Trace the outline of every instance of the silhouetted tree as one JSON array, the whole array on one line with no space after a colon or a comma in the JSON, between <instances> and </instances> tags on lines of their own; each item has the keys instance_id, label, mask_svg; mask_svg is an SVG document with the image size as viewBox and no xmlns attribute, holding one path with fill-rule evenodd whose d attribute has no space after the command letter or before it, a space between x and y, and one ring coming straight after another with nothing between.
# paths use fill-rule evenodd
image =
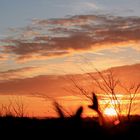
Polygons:
<instances>
[{"instance_id":1,"label":"silhouetted tree","mask_svg":"<svg viewBox=\"0 0 140 140\"><path fill-rule=\"evenodd\" d=\"M128 110L127 115L129 121L130 119L130 118L132 107L133 101L138 93L139 93L140 89L140 83L137 84L135 83L131 84L130 86L126 86L122 84L120 84L122 88L126 91L129 96L129 100L128 98L129 102Z\"/></svg>"},{"instance_id":2,"label":"silhouetted tree","mask_svg":"<svg viewBox=\"0 0 140 140\"><path fill-rule=\"evenodd\" d=\"M98 77L95 77L94 74L88 73L87 73L94 82L95 85L94 86L98 87L100 90L101 91L106 94L106 95L110 100L112 104L111 105L113 106L117 113L118 119L120 119L121 110L121 106L119 101L117 97L117 92L116 90L118 85L119 87L119 81L120 83L119 79L117 79L113 72L110 70L109 70L105 72L101 72L96 69L96 71L98 75Z\"/></svg>"}]
</instances>

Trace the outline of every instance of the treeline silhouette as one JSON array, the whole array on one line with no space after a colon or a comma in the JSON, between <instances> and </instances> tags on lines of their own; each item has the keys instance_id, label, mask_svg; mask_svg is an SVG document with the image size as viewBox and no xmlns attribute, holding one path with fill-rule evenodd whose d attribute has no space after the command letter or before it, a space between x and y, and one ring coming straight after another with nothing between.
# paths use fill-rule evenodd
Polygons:
<instances>
[{"instance_id":1,"label":"treeline silhouette","mask_svg":"<svg viewBox=\"0 0 140 140\"><path fill-rule=\"evenodd\" d=\"M18 135L23 135L23 138L27 134L33 137L37 135L41 137L43 137L47 138L51 136L52 137L56 136L58 140L58 138L66 137L65 136L66 134L69 138L73 136L73 137L77 136L78 138L87 137L85 138L90 137L93 139L98 138L117 139L124 138L124 139L129 138L134 138L134 137L138 139L140 138L139 129L140 131L140 117L138 116L131 116L131 120L128 120L127 117L122 117L121 120L122 120L119 124L115 125L111 123L106 123L105 119L104 119L102 114L99 109L98 99L94 92L92 98L93 104L92 102L92 105L87 106L97 112L98 116L97 117L89 118L82 118L83 107L81 106L76 110L74 114L68 117L65 114L61 106L55 101L54 104L55 109L58 114L58 118L41 118L43 119L27 117L22 116L23 112L21 116L12 116L12 114L7 115L5 116L1 116L0 119L0 129L1 135L2 137L3 133L6 138L10 132L14 137Z\"/></svg>"},{"instance_id":2,"label":"treeline silhouette","mask_svg":"<svg viewBox=\"0 0 140 140\"><path fill-rule=\"evenodd\" d=\"M41 132L41 136L48 136L52 135L53 136L58 133L60 135L64 137L63 135L67 133L67 137L74 135L78 135L81 137L87 135L87 137L98 138L110 138L114 139L119 138L140 138L139 129L140 131L140 117L138 116L131 116L131 122L122 118L125 120L120 123L121 124L115 125L111 125L101 126L97 120L99 119L95 117L93 118L78 118L74 116L70 117L58 118L46 118L42 119L25 117L17 117L7 116L5 117L0 117L0 130L1 134L6 133L10 133L15 134L15 136L19 134L23 134L25 135L27 134L35 136L36 134L40 134Z\"/></svg>"},{"instance_id":3,"label":"treeline silhouette","mask_svg":"<svg viewBox=\"0 0 140 140\"><path fill-rule=\"evenodd\" d=\"M0 134L6 136L4 137L13 135L16 136L19 134L21 134L20 138L26 136L26 134L33 136L40 135L38 136L48 138L56 137L56 139L61 139L63 136L65 140L68 138L75 139L73 138L79 139L84 137L85 139L89 138L90 139L96 139L94 138L101 139L99 138L106 139L128 139L133 138L140 139L140 116L132 116L131 113L133 101L140 90L140 83L134 84L127 88L117 79L116 79L111 71L105 75L99 71L97 71L100 78L100 80L95 77L89 73L88 74L99 89L109 97L110 101L117 101L111 106L116 110L117 114L117 122L108 122L104 116L100 107L97 95L93 91L90 97L87 92L75 82L72 78L70 79L75 87L76 87L78 91L87 98L91 100L91 104L87 106L94 111L97 115L97 117L86 118L82 118L83 109L82 105L76 108L75 113L67 115L66 117L64 109L56 100L53 100L53 104L57 113L58 118L41 118L43 119L36 118L26 117L26 108L21 100L19 103L17 99L14 103L11 100L9 106L2 105L0 112ZM116 87L118 85L123 88L130 96L127 116L121 116L121 105L117 96ZM12 135L6 135L10 133ZM74 136L78 136L77 138Z\"/></svg>"}]
</instances>

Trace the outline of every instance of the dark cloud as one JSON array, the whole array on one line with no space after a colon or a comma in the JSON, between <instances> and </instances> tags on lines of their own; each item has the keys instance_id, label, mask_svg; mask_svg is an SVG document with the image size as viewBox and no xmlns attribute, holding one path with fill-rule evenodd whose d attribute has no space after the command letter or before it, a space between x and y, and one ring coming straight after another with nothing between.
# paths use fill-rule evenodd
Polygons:
<instances>
[{"instance_id":1,"label":"dark cloud","mask_svg":"<svg viewBox=\"0 0 140 140\"><path fill-rule=\"evenodd\" d=\"M38 20L40 19L33 20L33 23L29 26L20 29L20 30L16 36L11 36L10 38L6 38L2 41L7 44L3 46L3 52L6 53L15 55L15 59L20 61L25 60L29 60L43 58L45 59L50 57L67 55L73 53L77 53L80 51L87 51L96 49L104 49L110 47L116 47L117 45L121 46L131 46L135 48L139 49L140 33L140 17L122 17L106 15L78 15L70 17L57 19L50 19Z\"/></svg>"}]
</instances>

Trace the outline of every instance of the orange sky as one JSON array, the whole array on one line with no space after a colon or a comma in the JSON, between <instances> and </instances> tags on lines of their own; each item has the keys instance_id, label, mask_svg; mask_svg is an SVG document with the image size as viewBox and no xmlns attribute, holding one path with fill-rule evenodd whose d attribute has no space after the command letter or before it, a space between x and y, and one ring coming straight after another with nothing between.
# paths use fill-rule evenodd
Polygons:
<instances>
[{"instance_id":1,"label":"orange sky","mask_svg":"<svg viewBox=\"0 0 140 140\"><path fill-rule=\"evenodd\" d=\"M140 13L139 7L140 3L136 0L126 2L126 0L110 0L105 2L100 0L81 0L71 1L59 0L59 2L42 0L34 2L33 0L25 1L22 3L17 2L17 0L13 0L12 4L6 1L1 2L0 9L1 20L0 29L0 96L1 104L8 104L9 95L14 102L14 96L22 96L25 103L29 105L28 111L31 116L56 116L50 100L46 101L42 98L37 98L36 96L44 95L59 100L62 105L67 108L70 112L75 110L80 104L85 106L89 103L78 99L71 91L75 90L70 79L71 77L83 88L90 94L95 89L98 95L103 95L87 74L87 73L94 74L99 81L103 80L95 74L96 69L101 70L106 76L107 72L106 69L112 70L117 78L121 81L123 85L129 87L134 83L140 83ZM117 94L124 96L125 99L127 95L120 87L117 87ZM85 114L93 113L86 109ZM139 104L139 95L135 102ZM75 95L82 96L79 92ZM139 115L139 110L135 112ZM125 102L123 98L123 105ZM100 101L102 102L103 97Z\"/></svg>"},{"instance_id":2,"label":"orange sky","mask_svg":"<svg viewBox=\"0 0 140 140\"><path fill-rule=\"evenodd\" d=\"M60 103L69 114L73 114L76 110L78 107L82 105L84 107L84 111L83 116L91 116L95 115L95 112L87 108L87 106L92 103L84 97L76 88L73 84L70 79L72 77L79 87L81 87L86 90L87 94L91 95L90 94L93 90L97 93L99 100L101 109L105 110L104 106L110 102L108 97L92 83L93 81L88 75L84 74L80 74L82 75L60 75L54 76L56 75L34 77L34 78L21 79L14 81L8 81L4 83L0 83L0 92L2 95L0 95L0 103L4 105L8 105L10 100L11 101L15 104L14 102L18 100L24 103L26 109L25 113L26 112L28 116L49 117L54 117L58 116L53 105L53 99L54 99ZM139 83L140 73L139 74L140 69L140 65L138 64L136 65L124 66L111 68L110 70L112 70L115 74L117 78L119 78L123 85L130 87L135 80L135 83ZM116 90L116 93L121 104L122 112L124 114L126 114L128 110L129 96L125 91L118 87L118 90ZM138 114L140 113L139 106L140 92L139 92L136 97L134 101L134 103L132 107L132 114ZM93 75L99 78L97 73L93 73ZM113 107L109 105L108 105L107 107ZM104 71L105 75L107 71ZM68 115L67 112L66 115Z\"/></svg>"},{"instance_id":3,"label":"orange sky","mask_svg":"<svg viewBox=\"0 0 140 140\"><path fill-rule=\"evenodd\" d=\"M23 103L25 108L24 113L25 111L25 116L34 117L58 117L58 115L55 110L55 108L53 105L53 101L47 100L43 98L38 97L34 97L30 96L31 95L25 96L25 95L21 97L17 96L9 95L6 96L0 95L0 100L1 104L0 105L8 105L10 104L10 100L12 100L14 106L15 104L14 102L18 101ZM65 97L60 97L56 98L59 104L63 106L66 116L69 116L69 114L74 114L78 108L78 107L82 105L84 107L84 111L82 115L84 117L91 117L97 115L93 110L88 109L88 105L92 103L90 101L79 97L71 96L63 96ZM134 100L134 104L132 105L132 109L131 114L138 114L140 113L139 106L140 104L138 99ZM121 102L122 114L126 115L126 114L128 110L128 103L130 102L125 99L124 98ZM105 107L104 109L106 102L107 104L109 100L107 99L105 100L100 100L100 107L104 113ZM105 108L107 108L113 107L109 105ZM140 99L140 94L138 96ZM22 97L22 101L21 99Z\"/></svg>"}]
</instances>

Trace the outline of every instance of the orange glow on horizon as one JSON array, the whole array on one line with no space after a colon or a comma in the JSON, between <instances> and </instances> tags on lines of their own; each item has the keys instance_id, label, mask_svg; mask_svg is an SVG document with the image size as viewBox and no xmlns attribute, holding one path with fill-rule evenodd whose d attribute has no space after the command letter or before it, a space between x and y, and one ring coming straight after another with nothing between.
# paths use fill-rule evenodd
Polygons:
<instances>
[{"instance_id":1,"label":"orange glow on horizon","mask_svg":"<svg viewBox=\"0 0 140 140\"><path fill-rule=\"evenodd\" d=\"M55 112L55 108L53 105L53 101L51 100L46 100L46 99L34 96L26 95L19 96L15 95L0 95L0 110L2 106L3 105L8 107L12 100L13 105L15 105L18 100L19 103L23 103L23 104L25 108L25 116L34 117L59 117L56 111ZM73 115L77 111L78 107L83 106L84 108L82 115L83 119L85 117L92 117L97 116L97 113L95 111L88 108L89 103L88 101L75 96L60 96L62 97L57 97L55 98L58 102L68 113L65 113L66 116L69 116L69 114ZM104 110L103 109L105 104L102 104L105 102L101 101L100 102L100 106L103 111L104 116L108 119L115 118L117 117L117 113L113 107L109 106ZM132 110L131 115L136 115L140 113L139 105L139 101L135 102L134 101L135 108L135 109L136 110ZM129 102L122 101L121 103L122 103L121 105L123 109L121 113L121 114L126 115L127 115L127 107ZM132 108L133 109L133 105Z\"/></svg>"}]
</instances>

